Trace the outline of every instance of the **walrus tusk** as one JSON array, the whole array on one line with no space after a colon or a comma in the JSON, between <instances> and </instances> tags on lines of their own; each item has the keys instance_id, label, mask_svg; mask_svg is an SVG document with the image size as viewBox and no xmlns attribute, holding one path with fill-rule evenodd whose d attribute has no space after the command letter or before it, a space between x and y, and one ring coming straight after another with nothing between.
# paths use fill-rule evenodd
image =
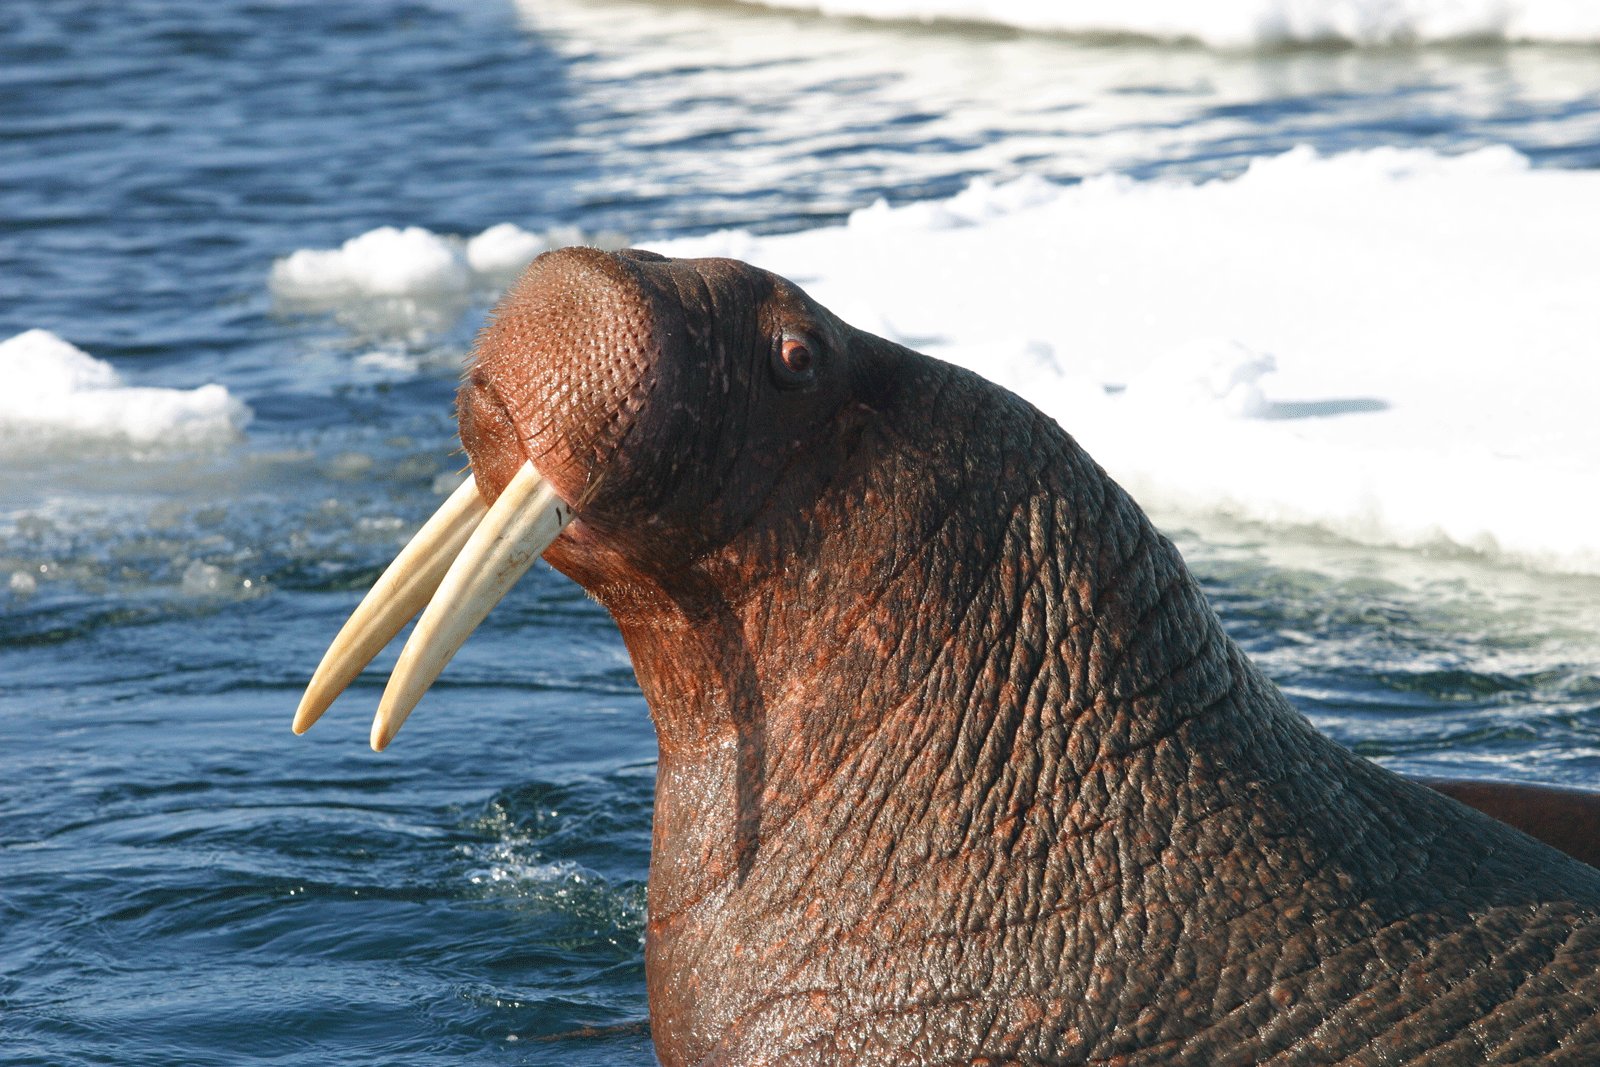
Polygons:
<instances>
[{"instance_id":1,"label":"walrus tusk","mask_svg":"<svg viewBox=\"0 0 1600 1067\"><path fill-rule=\"evenodd\" d=\"M372 726L370 741L375 752L384 749L434 680L471 633L571 520L571 511L529 461L525 462L483 517L448 570L405 645L388 682Z\"/></svg>"},{"instance_id":2,"label":"walrus tusk","mask_svg":"<svg viewBox=\"0 0 1600 1067\"><path fill-rule=\"evenodd\" d=\"M337 634L312 677L296 711L292 727L295 734L304 734L387 643L426 605L488 509L477 490L471 475L439 508L386 569Z\"/></svg>"}]
</instances>

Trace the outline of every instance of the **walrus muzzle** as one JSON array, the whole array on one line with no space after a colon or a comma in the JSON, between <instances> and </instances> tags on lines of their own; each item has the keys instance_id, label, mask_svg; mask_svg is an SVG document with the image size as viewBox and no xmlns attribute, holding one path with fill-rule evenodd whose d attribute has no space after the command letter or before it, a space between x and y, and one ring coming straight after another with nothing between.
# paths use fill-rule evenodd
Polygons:
<instances>
[{"instance_id":1,"label":"walrus muzzle","mask_svg":"<svg viewBox=\"0 0 1600 1067\"><path fill-rule=\"evenodd\" d=\"M491 507L484 503L472 475L467 478L398 554L338 633L317 668L298 707L292 729L302 734L412 618L422 613L390 676L373 722L369 743L375 751L383 750L465 640L571 520L572 511L530 462L524 463Z\"/></svg>"}]
</instances>

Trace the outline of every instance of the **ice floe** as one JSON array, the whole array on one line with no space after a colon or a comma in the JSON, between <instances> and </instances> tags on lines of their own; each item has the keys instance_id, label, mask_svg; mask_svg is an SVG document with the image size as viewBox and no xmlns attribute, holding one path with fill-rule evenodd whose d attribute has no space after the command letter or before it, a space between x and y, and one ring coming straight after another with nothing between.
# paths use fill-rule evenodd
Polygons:
<instances>
[{"instance_id":1,"label":"ice floe","mask_svg":"<svg viewBox=\"0 0 1600 1067\"><path fill-rule=\"evenodd\" d=\"M0 450L11 452L36 448L118 443L140 447L183 447L210 444L233 439L252 418L249 408L218 383L192 389L128 386L109 363L94 357L47 330L32 329L0 342L0 442Z\"/></svg>"},{"instance_id":2,"label":"ice floe","mask_svg":"<svg viewBox=\"0 0 1600 1067\"><path fill-rule=\"evenodd\" d=\"M354 300L395 298L452 302L475 289L502 287L540 253L552 247L581 243L618 248L625 242L614 234L587 234L575 227L556 227L542 233L530 232L512 223L500 223L470 238L437 233L418 226L376 228L346 240L338 249L299 249L273 263L269 281L273 295L286 302L333 306Z\"/></svg>"},{"instance_id":3,"label":"ice floe","mask_svg":"<svg viewBox=\"0 0 1600 1067\"><path fill-rule=\"evenodd\" d=\"M726 255L751 261L794 279L851 323L973 369L1028 398L1060 421L1134 494L1157 511L1220 514L1268 524L1313 526L1365 543L1466 550L1542 569L1600 574L1600 418L1600 336L1593 327L1600 282L1600 173L1535 168L1512 148L1492 147L1453 157L1422 149L1379 148L1325 157L1306 147L1253 161L1236 177L1207 181L1141 180L1110 173L1065 186L1030 177L999 185L980 180L949 200L869 205L842 225L774 236L734 231L648 243L669 255ZM537 234L501 225L468 240L416 230L365 233L333 252L298 252L274 268L273 288L350 307L395 298L458 315L465 289L493 291L543 247L585 241L577 232Z\"/></svg>"},{"instance_id":4,"label":"ice floe","mask_svg":"<svg viewBox=\"0 0 1600 1067\"><path fill-rule=\"evenodd\" d=\"M976 370L1027 397L1056 418L1145 503L1160 510L1222 513L1264 523L1314 526L1367 543L1462 548L1540 568L1600 574L1600 333L1595 329L1600 285L1600 173L1535 169L1510 148L1490 148L1455 157L1419 150L1376 149L1326 157L1304 148L1256 161L1237 177L1197 184L1103 176L1065 187L1030 181L997 187L979 182L951 201L859 210L846 225L772 237L733 232L653 244L671 255L737 255L795 279L848 321Z\"/></svg>"}]
</instances>

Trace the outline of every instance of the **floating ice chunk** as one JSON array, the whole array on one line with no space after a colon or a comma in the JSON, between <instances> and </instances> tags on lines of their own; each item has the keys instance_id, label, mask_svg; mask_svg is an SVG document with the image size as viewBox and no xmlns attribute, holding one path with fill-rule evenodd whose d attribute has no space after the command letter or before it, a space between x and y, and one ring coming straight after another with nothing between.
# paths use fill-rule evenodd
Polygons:
<instances>
[{"instance_id":1,"label":"floating ice chunk","mask_svg":"<svg viewBox=\"0 0 1600 1067\"><path fill-rule=\"evenodd\" d=\"M251 410L218 383L191 389L123 386L114 368L47 331L35 328L0 343L0 420L0 448L14 450L74 439L93 441L122 440L139 446L162 445L191 446L233 439L250 421Z\"/></svg>"},{"instance_id":2,"label":"floating ice chunk","mask_svg":"<svg viewBox=\"0 0 1600 1067\"><path fill-rule=\"evenodd\" d=\"M466 475L464 471L446 471L436 474L431 483L431 490L437 495L443 497L453 492L464 482Z\"/></svg>"},{"instance_id":3,"label":"floating ice chunk","mask_svg":"<svg viewBox=\"0 0 1600 1067\"><path fill-rule=\"evenodd\" d=\"M273 263L268 284L275 298L289 307L330 312L358 333L380 339L398 338L420 344L453 327L474 302L502 290L532 259L545 250L571 244L590 244L605 248L621 248L628 242L621 235L610 233L587 234L575 227L559 226L542 233L529 232L511 223L499 223L468 239L435 233L421 227L381 227L353 237L336 249L300 249ZM381 369L401 370L392 364Z\"/></svg>"},{"instance_id":4,"label":"floating ice chunk","mask_svg":"<svg viewBox=\"0 0 1600 1067\"><path fill-rule=\"evenodd\" d=\"M447 240L416 225L402 229L386 226L363 233L334 250L299 250L273 264L270 285L280 297L316 302L331 301L354 295L394 297L463 293L469 288L470 274L457 249Z\"/></svg>"},{"instance_id":5,"label":"floating ice chunk","mask_svg":"<svg viewBox=\"0 0 1600 1067\"><path fill-rule=\"evenodd\" d=\"M0 403L23 409L54 397L91 389L113 388L119 384L115 370L106 362L98 360L48 331L34 328L0 343L0 367L4 368L6 384L5 396L0 398Z\"/></svg>"},{"instance_id":6,"label":"floating ice chunk","mask_svg":"<svg viewBox=\"0 0 1600 1067\"><path fill-rule=\"evenodd\" d=\"M1068 413L1103 407L1106 393L1102 385L1072 367L1070 360L1064 360L1050 341L1036 337L1003 335L992 339L961 342L940 353L937 346L930 347L930 354L941 354L1026 398L1043 410L1056 413Z\"/></svg>"},{"instance_id":7,"label":"floating ice chunk","mask_svg":"<svg viewBox=\"0 0 1600 1067\"><path fill-rule=\"evenodd\" d=\"M1127 402L1183 411L1190 414L1212 411L1239 418L1259 418L1267 412L1268 405L1260 384L1261 378L1277 369L1273 355L1260 353L1233 339L1206 338L1189 341L1160 355L1127 383L1124 398Z\"/></svg>"},{"instance_id":8,"label":"floating ice chunk","mask_svg":"<svg viewBox=\"0 0 1600 1067\"><path fill-rule=\"evenodd\" d=\"M982 178L975 179L964 189L946 202L947 209L963 224L974 225L1005 215L1042 205L1055 199L1060 193L1060 187L1036 175L1029 174L1007 182L996 184Z\"/></svg>"},{"instance_id":9,"label":"floating ice chunk","mask_svg":"<svg viewBox=\"0 0 1600 1067\"><path fill-rule=\"evenodd\" d=\"M545 238L507 222L493 226L469 240L466 245L466 261L473 271L483 275L510 275L519 272L538 255L550 247Z\"/></svg>"}]
</instances>

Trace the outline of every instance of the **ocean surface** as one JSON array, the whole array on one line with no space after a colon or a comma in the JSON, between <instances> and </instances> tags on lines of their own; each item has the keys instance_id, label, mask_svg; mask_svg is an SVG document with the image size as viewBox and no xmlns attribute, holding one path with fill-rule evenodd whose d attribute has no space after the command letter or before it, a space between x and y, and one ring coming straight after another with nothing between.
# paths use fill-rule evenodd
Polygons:
<instances>
[{"instance_id":1,"label":"ocean surface","mask_svg":"<svg viewBox=\"0 0 1600 1067\"><path fill-rule=\"evenodd\" d=\"M1302 144L1326 154L1384 146L1453 154L1508 145L1539 169L1600 170L1600 48L1582 44L1232 50L955 25L878 24L713 4L484 0L324 3L272 0L25 0L0 7L0 340L46 330L83 357L30 337L0 384L0 1064L650 1064L641 946L655 742L626 654L605 614L548 567L536 568L468 644L384 755L365 744L391 651L303 738L288 731L299 692L344 616L462 471L450 406L464 356L503 279L481 270L420 301L405 286L312 298L274 283L274 265L391 225L464 240L507 221L544 241L648 244L731 229L772 236L836 225L882 198L895 205L955 196L975 178L1070 183L1111 171L1135 181L1224 179ZM1156 513L1198 572L1229 629L1323 730L1400 771L1600 786L1600 577L1526 566L1464 545L1362 545L1313 526L1241 522L1205 508Z\"/></svg>"}]
</instances>

